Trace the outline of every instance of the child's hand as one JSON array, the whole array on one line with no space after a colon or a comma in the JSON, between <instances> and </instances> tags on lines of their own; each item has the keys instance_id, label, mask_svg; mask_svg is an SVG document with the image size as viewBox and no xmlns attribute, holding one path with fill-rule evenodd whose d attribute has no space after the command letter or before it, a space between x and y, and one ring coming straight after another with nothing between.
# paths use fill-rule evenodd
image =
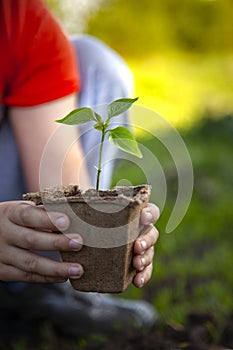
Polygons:
<instances>
[{"instance_id":1,"label":"child's hand","mask_svg":"<svg viewBox=\"0 0 233 350\"><path fill-rule=\"evenodd\" d=\"M157 221L159 217L160 213L159 214L159 209L155 204L150 203L141 211L141 224L144 228L142 232L136 241L134 245L134 253L135 255L133 259L133 265L137 272L133 282L135 286L139 288L144 286L150 279L152 274L153 267L154 247L159 235L158 230L154 227L153 223Z\"/></svg>"}]
</instances>

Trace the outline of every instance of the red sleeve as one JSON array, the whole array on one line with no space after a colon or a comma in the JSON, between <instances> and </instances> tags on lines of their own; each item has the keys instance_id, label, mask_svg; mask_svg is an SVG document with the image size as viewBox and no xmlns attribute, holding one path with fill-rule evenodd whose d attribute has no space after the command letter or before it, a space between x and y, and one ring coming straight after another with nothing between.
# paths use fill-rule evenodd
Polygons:
<instances>
[{"instance_id":1,"label":"red sleeve","mask_svg":"<svg viewBox=\"0 0 233 350\"><path fill-rule=\"evenodd\" d=\"M75 55L71 44L61 29L59 25L45 7L39 0L1 0L8 2L7 11L12 13L7 15L8 27L9 52L12 57L8 60L12 63L7 80L7 88L5 96L3 96L3 103L8 105L21 106L31 106L50 101L67 95L75 92L79 90L79 79ZM12 4L11 8L8 3Z\"/></svg>"}]
</instances>

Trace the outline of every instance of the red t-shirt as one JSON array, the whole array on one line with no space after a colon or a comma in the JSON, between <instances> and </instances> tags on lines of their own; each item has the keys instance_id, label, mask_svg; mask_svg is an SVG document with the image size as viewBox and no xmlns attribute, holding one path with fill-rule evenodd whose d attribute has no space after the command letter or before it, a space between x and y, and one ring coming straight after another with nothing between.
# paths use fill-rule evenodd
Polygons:
<instances>
[{"instance_id":1,"label":"red t-shirt","mask_svg":"<svg viewBox=\"0 0 233 350\"><path fill-rule=\"evenodd\" d=\"M44 4L39 0L0 0L0 105L21 106L31 106L43 103L68 95L79 90L79 79L76 60L71 44L61 29L59 25L48 11Z\"/></svg>"}]
</instances>

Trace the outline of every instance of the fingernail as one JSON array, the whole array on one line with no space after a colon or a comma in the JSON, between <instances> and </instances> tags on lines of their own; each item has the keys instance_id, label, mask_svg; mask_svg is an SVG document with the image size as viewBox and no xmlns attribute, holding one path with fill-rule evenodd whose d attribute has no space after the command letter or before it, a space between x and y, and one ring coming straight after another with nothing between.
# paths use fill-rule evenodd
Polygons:
<instances>
[{"instance_id":1,"label":"fingernail","mask_svg":"<svg viewBox=\"0 0 233 350\"><path fill-rule=\"evenodd\" d=\"M145 265L146 261L144 257L143 257L139 260L141 260L141 264L140 271L142 271L145 267Z\"/></svg>"},{"instance_id":2,"label":"fingernail","mask_svg":"<svg viewBox=\"0 0 233 350\"><path fill-rule=\"evenodd\" d=\"M152 222L153 217L151 212L150 211L146 211L145 214L145 225L151 224Z\"/></svg>"},{"instance_id":3,"label":"fingernail","mask_svg":"<svg viewBox=\"0 0 233 350\"><path fill-rule=\"evenodd\" d=\"M60 230L64 230L68 228L69 227L69 223L68 219L64 216L61 216L57 218L55 222L58 229Z\"/></svg>"},{"instance_id":4,"label":"fingernail","mask_svg":"<svg viewBox=\"0 0 233 350\"><path fill-rule=\"evenodd\" d=\"M81 277L82 273L82 271L80 267L75 266L71 266L68 271L69 275L70 278L77 279Z\"/></svg>"},{"instance_id":5,"label":"fingernail","mask_svg":"<svg viewBox=\"0 0 233 350\"><path fill-rule=\"evenodd\" d=\"M80 250L82 246L81 242L77 239L71 239L69 242L69 247L74 250Z\"/></svg>"},{"instance_id":6,"label":"fingernail","mask_svg":"<svg viewBox=\"0 0 233 350\"><path fill-rule=\"evenodd\" d=\"M139 243L141 243L141 246L144 252L147 248L147 242L144 240L143 240Z\"/></svg>"},{"instance_id":7,"label":"fingernail","mask_svg":"<svg viewBox=\"0 0 233 350\"><path fill-rule=\"evenodd\" d=\"M141 277L140 280L139 288L143 287L144 285L145 280L143 279L145 278Z\"/></svg>"}]
</instances>

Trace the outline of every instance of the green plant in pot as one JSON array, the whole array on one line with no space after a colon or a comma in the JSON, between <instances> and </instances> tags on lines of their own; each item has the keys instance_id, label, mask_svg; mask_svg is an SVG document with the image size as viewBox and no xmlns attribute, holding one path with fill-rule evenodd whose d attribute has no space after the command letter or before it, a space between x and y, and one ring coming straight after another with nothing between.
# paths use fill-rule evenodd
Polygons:
<instances>
[{"instance_id":1,"label":"green plant in pot","mask_svg":"<svg viewBox=\"0 0 233 350\"><path fill-rule=\"evenodd\" d=\"M133 248L134 242L140 233L140 212L149 199L151 189L149 185L144 185L124 187L116 187L112 189L102 190L99 187L102 168L102 158L105 138L107 137L110 142L120 149L137 157L143 157L134 136L126 127L120 126L111 129L110 124L112 119L127 111L137 99L123 98L111 102L107 107L107 116L106 120L92 109L88 107L77 108L56 122L71 125L76 125L88 122L93 122L93 127L101 133L96 182L96 188L83 191L76 185L71 185L46 189L37 193L30 193L23 195L25 199L33 200L36 204L43 204L48 211L58 211L66 213L70 218L70 228L63 234L79 232L82 236L84 241L83 249L77 252L61 252L62 260L69 262L77 262L83 265L84 273L80 279L69 279L75 289L82 291L92 291L112 293L118 293L124 291L132 281L136 272L132 266Z\"/></svg>"}]
</instances>

